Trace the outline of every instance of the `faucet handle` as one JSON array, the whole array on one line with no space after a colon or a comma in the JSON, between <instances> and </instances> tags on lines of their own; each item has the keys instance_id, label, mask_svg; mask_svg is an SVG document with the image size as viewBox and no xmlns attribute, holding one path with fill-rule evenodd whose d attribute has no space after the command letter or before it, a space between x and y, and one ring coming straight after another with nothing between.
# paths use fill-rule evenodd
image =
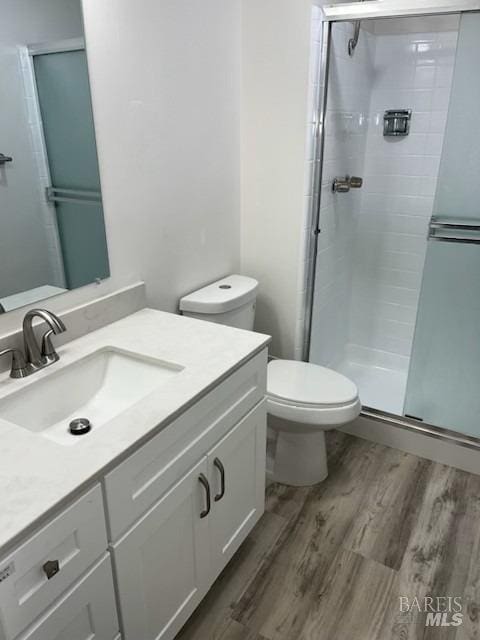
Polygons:
<instances>
[{"instance_id":1,"label":"faucet handle","mask_svg":"<svg viewBox=\"0 0 480 640\"><path fill-rule=\"evenodd\" d=\"M31 373L25 359L24 354L18 349L6 349L0 352L0 357L7 354L12 354L12 362L11 366L10 377L15 379L27 377Z\"/></svg>"},{"instance_id":2,"label":"faucet handle","mask_svg":"<svg viewBox=\"0 0 480 640\"><path fill-rule=\"evenodd\" d=\"M55 333L53 329L49 329L43 336L42 341L42 345L41 352L42 358L45 358L50 364L59 360L59 356L56 351L54 347L51 339L54 334Z\"/></svg>"}]
</instances>

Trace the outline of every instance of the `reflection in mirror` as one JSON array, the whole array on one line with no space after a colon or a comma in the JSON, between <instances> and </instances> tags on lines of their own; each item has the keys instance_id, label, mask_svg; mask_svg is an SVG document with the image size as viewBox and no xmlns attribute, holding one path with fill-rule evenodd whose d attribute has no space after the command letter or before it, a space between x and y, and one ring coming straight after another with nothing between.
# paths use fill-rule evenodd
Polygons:
<instances>
[{"instance_id":1,"label":"reflection in mirror","mask_svg":"<svg viewBox=\"0 0 480 640\"><path fill-rule=\"evenodd\" d=\"M0 94L3 98L0 113L0 314L8 311L108 277L109 269L101 193L80 0L0 0Z\"/></svg>"}]
</instances>

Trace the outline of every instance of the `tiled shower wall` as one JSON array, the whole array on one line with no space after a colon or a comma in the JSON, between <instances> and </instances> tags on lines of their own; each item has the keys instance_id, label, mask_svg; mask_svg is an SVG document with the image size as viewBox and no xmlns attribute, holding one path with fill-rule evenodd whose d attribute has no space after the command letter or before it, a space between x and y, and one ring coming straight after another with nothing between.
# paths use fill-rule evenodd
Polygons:
<instances>
[{"instance_id":1,"label":"tiled shower wall","mask_svg":"<svg viewBox=\"0 0 480 640\"><path fill-rule=\"evenodd\" d=\"M427 242L428 223L432 214L451 87L458 29L458 18L452 17L447 25L443 19L440 23L442 29L449 25L450 30L417 32L419 28L436 27L436 20L415 21L401 20L397 28L416 28L416 33L383 33L384 29L392 30L392 24L380 22L375 28L381 31L376 35L374 80L372 91L364 174L365 179L357 225L354 260L355 272L352 289L349 342L346 360L398 369L407 369L413 338ZM404 138L384 138L383 133L383 114L385 109L412 108L411 134Z\"/></svg>"},{"instance_id":2,"label":"tiled shower wall","mask_svg":"<svg viewBox=\"0 0 480 640\"><path fill-rule=\"evenodd\" d=\"M327 119L319 245L315 288L314 319L310 356L311 361L335 367L345 360L397 369L406 369L412 344L425 253L428 224L432 211L449 99L455 54L458 23L457 18L402 20L376 22L373 33L362 28L357 50L353 58L348 57L347 43L352 33L352 24L334 25ZM383 137L383 111L390 108L409 108L413 110L411 134L407 138L387 139ZM364 176L364 189L346 194L331 194L333 177L347 174Z\"/></svg>"}]
</instances>

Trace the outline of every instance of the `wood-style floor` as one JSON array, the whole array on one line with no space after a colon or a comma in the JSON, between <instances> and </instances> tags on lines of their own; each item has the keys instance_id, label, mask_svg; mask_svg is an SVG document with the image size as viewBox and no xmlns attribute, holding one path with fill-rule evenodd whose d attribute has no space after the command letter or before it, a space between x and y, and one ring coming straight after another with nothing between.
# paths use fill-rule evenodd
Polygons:
<instances>
[{"instance_id":1,"label":"wood-style floor","mask_svg":"<svg viewBox=\"0 0 480 640\"><path fill-rule=\"evenodd\" d=\"M333 432L328 435L330 475L324 483L313 488L297 489L274 485L268 488L266 513L177 638L183 640L405 640L421 638L431 640L480 640L480 477L363 440ZM408 620L399 610L399 596L415 597L434 596L462 596L464 619L460 627L425 627L425 613Z\"/></svg>"}]
</instances>

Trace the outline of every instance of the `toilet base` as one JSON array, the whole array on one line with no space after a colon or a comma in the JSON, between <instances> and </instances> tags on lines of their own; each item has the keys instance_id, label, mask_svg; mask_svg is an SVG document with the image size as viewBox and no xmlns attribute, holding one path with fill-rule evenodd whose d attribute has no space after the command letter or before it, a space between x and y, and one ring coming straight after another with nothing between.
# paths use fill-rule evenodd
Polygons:
<instances>
[{"instance_id":1,"label":"toilet base","mask_svg":"<svg viewBox=\"0 0 480 640\"><path fill-rule=\"evenodd\" d=\"M326 451L325 432L321 430L300 433L287 431L278 431L275 456L273 477L275 482L292 486L311 486L319 483L326 479L328 475L327 456Z\"/></svg>"}]
</instances>

